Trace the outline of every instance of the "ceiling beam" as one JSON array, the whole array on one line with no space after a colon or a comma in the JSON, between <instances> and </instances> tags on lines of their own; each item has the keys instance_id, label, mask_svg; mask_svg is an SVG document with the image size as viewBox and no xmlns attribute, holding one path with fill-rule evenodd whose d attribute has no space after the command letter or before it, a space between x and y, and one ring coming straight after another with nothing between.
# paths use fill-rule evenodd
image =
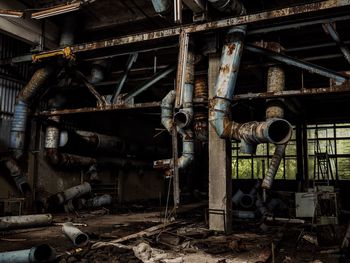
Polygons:
<instances>
[{"instance_id":1,"label":"ceiling beam","mask_svg":"<svg viewBox=\"0 0 350 263\"><path fill-rule=\"evenodd\" d=\"M43 21L36 21L29 18L21 18L1 17L0 15L0 31L5 34L25 42L33 46L41 46L47 48L52 49L57 47L59 32L58 28L54 24L50 22L46 21L44 26ZM24 10L28 7L16 0L12 0L10 1L0 1L0 9L7 10Z\"/></svg>"}]
</instances>

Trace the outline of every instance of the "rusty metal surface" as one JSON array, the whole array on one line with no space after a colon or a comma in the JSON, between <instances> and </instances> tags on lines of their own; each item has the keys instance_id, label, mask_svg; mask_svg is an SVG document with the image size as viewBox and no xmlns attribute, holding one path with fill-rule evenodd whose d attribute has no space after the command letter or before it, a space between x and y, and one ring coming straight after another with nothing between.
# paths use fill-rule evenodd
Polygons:
<instances>
[{"instance_id":1,"label":"rusty metal surface","mask_svg":"<svg viewBox=\"0 0 350 263\"><path fill-rule=\"evenodd\" d=\"M147 103L142 103L128 104L124 105L124 104L119 105L113 104L115 105L103 105L96 107L89 107L73 109L54 110L48 111L42 111L36 114L37 115L47 116L56 115L61 115L72 114L83 113L100 112L111 111L124 110L139 109L152 108L156 108L160 106L162 104L159 102L145 102Z\"/></svg>"},{"instance_id":2,"label":"rusty metal surface","mask_svg":"<svg viewBox=\"0 0 350 263\"><path fill-rule=\"evenodd\" d=\"M350 6L350 0L329 0L325 1L290 7L262 12L254 14L244 15L236 17L199 24L194 24L153 31L151 32L135 34L104 40L86 43L75 45L71 47L74 53L85 52L103 48L105 48L123 45L146 41L179 36L181 32L188 33L192 33L218 29L241 25L248 24L270 20L277 18L286 18L291 16L332 9L340 7Z\"/></svg>"},{"instance_id":3,"label":"rusty metal surface","mask_svg":"<svg viewBox=\"0 0 350 263\"><path fill-rule=\"evenodd\" d=\"M187 61L189 45L189 34L188 34L183 31L180 33L179 40L179 50L178 63L176 79L176 94L175 107L177 108L181 107L182 100L183 94L183 90L185 83L186 73Z\"/></svg>"},{"instance_id":4,"label":"rusty metal surface","mask_svg":"<svg viewBox=\"0 0 350 263\"><path fill-rule=\"evenodd\" d=\"M274 153L271 159L268 171L262 183L262 187L266 189L270 189L272 186L273 181L276 175L281 161L285 152L285 150L287 146L286 144L281 144L283 145L276 145Z\"/></svg>"},{"instance_id":5,"label":"rusty metal surface","mask_svg":"<svg viewBox=\"0 0 350 263\"><path fill-rule=\"evenodd\" d=\"M346 83L341 85L335 86L326 87L318 88L307 88L296 90L273 91L269 92L255 93L249 93L236 95L233 97L233 101L249 100L260 99L283 98L288 97L304 96L333 94L340 93L346 93L350 92L350 83Z\"/></svg>"},{"instance_id":6,"label":"rusty metal surface","mask_svg":"<svg viewBox=\"0 0 350 263\"><path fill-rule=\"evenodd\" d=\"M267 84L267 91L270 92L276 92L283 91L285 88L285 73L282 67L278 66L273 66L268 69ZM268 99L267 102L266 114L266 118L283 118L284 116L284 110L283 103L282 99Z\"/></svg>"}]
</instances>

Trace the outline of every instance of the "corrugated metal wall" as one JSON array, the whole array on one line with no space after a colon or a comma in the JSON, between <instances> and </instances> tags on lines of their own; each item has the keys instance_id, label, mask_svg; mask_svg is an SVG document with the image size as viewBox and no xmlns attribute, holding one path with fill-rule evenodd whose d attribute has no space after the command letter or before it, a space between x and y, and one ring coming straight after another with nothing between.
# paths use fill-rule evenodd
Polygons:
<instances>
[{"instance_id":1,"label":"corrugated metal wall","mask_svg":"<svg viewBox=\"0 0 350 263\"><path fill-rule=\"evenodd\" d=\"M28 78L29 64L27 63L21 63L14 65L0 66L0 151L6 151L8 145L10 128L13 112L14 114L14 105L16 97L19 91L23 86L26 82ZM29 45L17 40L3 34L0 34L0 59L12 57L22 55L29 52Z\"/></svg>"}]
</instances>

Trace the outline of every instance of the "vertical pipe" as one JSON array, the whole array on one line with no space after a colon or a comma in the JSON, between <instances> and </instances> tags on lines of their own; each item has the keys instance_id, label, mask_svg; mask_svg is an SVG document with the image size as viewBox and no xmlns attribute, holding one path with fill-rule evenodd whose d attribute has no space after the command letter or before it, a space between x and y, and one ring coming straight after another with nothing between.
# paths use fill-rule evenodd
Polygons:
<instances>
[{"instance_id":1,"label":"vertical pipe","mask_svg":"<svg viewBox=\"0 0 350 263\"><path fill-rule=\"evenodd\" d=\"M182 22L182 0L174 0L174 22L177 24L181 24Z\"/></svg>"}]
</instances>

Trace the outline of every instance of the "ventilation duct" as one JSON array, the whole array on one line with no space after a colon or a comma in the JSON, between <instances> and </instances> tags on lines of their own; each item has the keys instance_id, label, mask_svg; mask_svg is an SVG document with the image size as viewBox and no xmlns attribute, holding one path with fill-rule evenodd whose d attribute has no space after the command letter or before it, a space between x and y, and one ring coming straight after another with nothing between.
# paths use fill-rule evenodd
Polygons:
<instances>
[{"instance_id":1,"label":"ventilation duct","mask_svg":"<svg viewBox=\"0 0 350 263\"><path fill-rule=\"evenodd\" d=\"M208 0L209 3L216 9L221 12L229 13L233 15L240 15L244 13L245 11L245 10L241 2L236 0Z\"/></svg>"}]
</instances>

